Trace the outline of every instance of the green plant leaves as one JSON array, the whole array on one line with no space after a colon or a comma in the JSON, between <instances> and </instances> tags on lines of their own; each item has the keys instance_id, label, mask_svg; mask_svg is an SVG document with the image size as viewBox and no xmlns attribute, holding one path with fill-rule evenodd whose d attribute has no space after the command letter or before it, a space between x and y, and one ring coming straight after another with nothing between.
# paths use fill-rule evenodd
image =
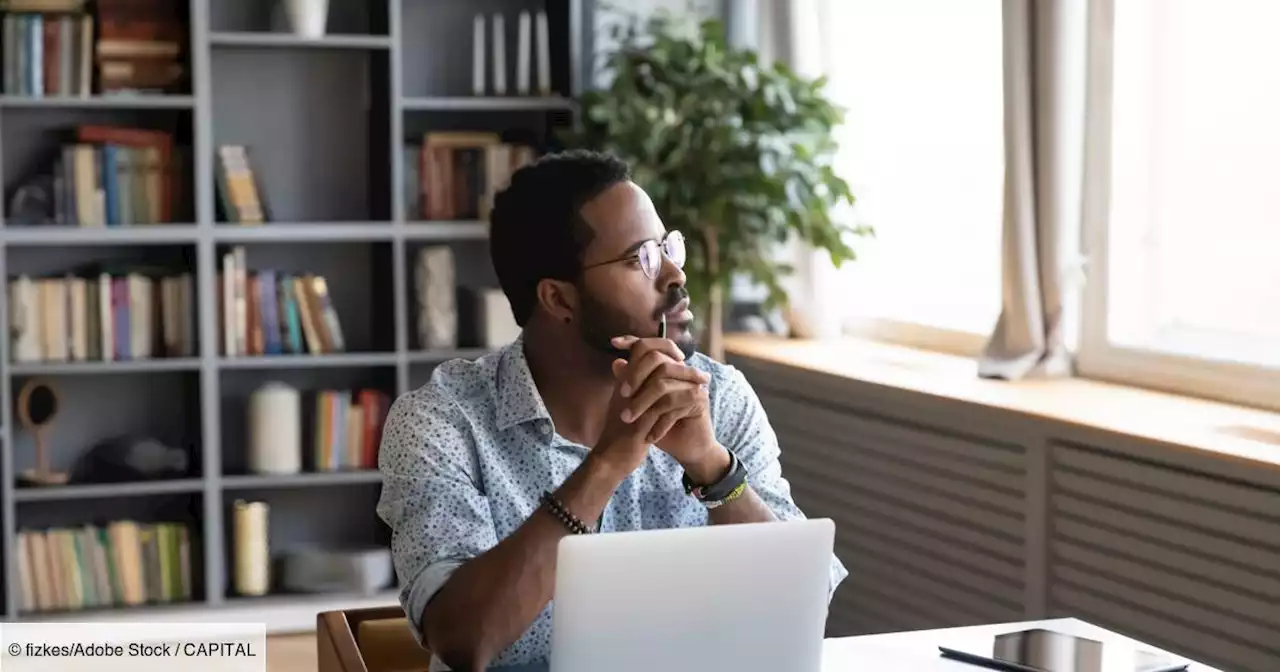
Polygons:
<instances>
[{"instance_id":1,"label":"green plant leaves","mask_svg":"<svg viewBox=\"0 0 1280 672\"><path fill-rule=\"evenodd\" d=\"M704 305L712 285L726 287L735 273L744 273L767 289L771 306L787 303L782 281L793 269L771 258L769 251L796 238L828 252L836 265L854 260L853 239L874 235L872 227L845 223L843 215L855 201L850 185L831 166L838 149L832 133L843 120L844 111L825 97L826 78L804 78L780 62L764 66L756 52L729 46L722 22L711 18L694 24L671 13L660 12L646 18L625 14L609 33L616 46L603 55L602 74L609 85L581 96L584 120L580 128L564 135L565 144L611 152L631 164L635 181L647 191L668 227L685 231L691 249L686 269L693 300ZM705 244L714 229L718 258L708 265Z\"/></svg>"}]
</instances>

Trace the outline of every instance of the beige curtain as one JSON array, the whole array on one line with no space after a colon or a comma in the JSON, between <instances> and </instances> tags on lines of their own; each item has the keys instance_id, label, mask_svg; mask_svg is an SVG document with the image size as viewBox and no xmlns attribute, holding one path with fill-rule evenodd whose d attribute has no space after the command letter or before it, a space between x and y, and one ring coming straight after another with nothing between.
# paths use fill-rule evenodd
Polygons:
<instances>
[{"instance_id":1,"label":"beige curtain","mask_svg":"<svg viewBox=\"0 0 1280 672\"><path fill-rule=\"evenodd\" d=\"M1088 3L1082 0L1004 0L1005 205L1003 227L1002 311L978 364L980 376L1006 379L1068 375L1071 371L1070 347L1075 329L1081 267L1079 257L1085 109Z\"/></svg>"}]
</instances>

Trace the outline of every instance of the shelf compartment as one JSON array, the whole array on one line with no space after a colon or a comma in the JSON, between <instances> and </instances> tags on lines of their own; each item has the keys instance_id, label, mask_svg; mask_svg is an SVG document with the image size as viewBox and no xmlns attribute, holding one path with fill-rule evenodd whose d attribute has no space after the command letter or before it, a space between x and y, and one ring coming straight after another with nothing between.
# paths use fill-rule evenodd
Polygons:
<instances>
[{"instance_id":1,"label":"shelf compartment","mask_svg":"<svg viewBox=\"0 0 1280 672\"><path fill-rule=\"evenodd\" d=\"M389 102L374 93L387 79L390 51L349 50L226 49L214 51L211 58L214 153L223 145L245 147L266 218L272 222L390 221L390 196L386 187L390 160L387 133ZM222 195L214 189L219 221L229 220L221 207Z\"/></svg>"},{"instance_id":2,"label":"shelf compartment","mask_svg":"<svg viewBox=\"0 0 1280 672\"><path fill-rule=\"evenodd\" d=\"M413 65L403 69L402 82L405 95L411 98L460 96L473 94L472 70L474 17L482 13L485 18L485 93L494 93L493 16L503 16L506 94L515 94L517 81L519 16L522 11L528 11L532 19L540 9L546 11L549 30L550 84L553 95L571 95L572 73L576 66L568 37L576 2L572 0L472 0L468 2L403 2L401 9L402 62ZM529 84L536 92L538 67L536 29L533 29Z\"/></svg>"},{"instance_id":3,"label":"shelf compartment","mask_svg":"<svg viewBox=\"0 0 1280 672\"><path fill-rule=\"evenodd\" d=\"M98 446L114 441L151 439L185 455L185 469L169 475L173 478L198 478L201 472L200 374L167 372L148 375L112 374L47 378L59 398L57 414L45 431L51 470L70 474L72 481L101 481L100 460L87 458ZM13 436L13 465L16 475L35 466L34 436L16 426ZM23 386L32 376L15 374L11 380L11 398L16 400ZM102 484L102 492L109 494L117 491L117 486ZM137 488L164 487L149 481ZM89 489L84 497L94 496L95 489ZM32 494L34 500L45 496Z\"/></svg>"},{"instance_id":4,"label":"shelf compartment","mask_svg":"<svg viewBox=\"0 0 1280 672\"><path fill-rule=\"evenodd\" d=\"M3 169L5 194L11 194L23 187L44 192L51 203L55 201L50 184L63 148L75 144L77 129L82 126L106 126L167 133L172 147L164 183L170 190L166 200L172 205L166 217L162 212L160 223L144 225L158 229L170 223L190 223L196 221L194 204L193 123L194 111L190 106L170 109L157 106L0 106L0 146L4 146ZM120 198L115 213L131 222L148 221L134 211L150 206L156 198L153 191L129 188L130 199ZM55 220L51 211L42 218L30 215L21 217L13 211L11 195L5 203L6 228L37 224L37 219L52 224ZM117 165L117 174L126 175L119 170L137 165L124 160L140 161L144 155L130 151ZM102 164L102 152L93 152L94 164ZM74 223L75 212L66 212L66 221ZM126 182L122 189L141 183ZM124 148L134 150L126 143L118 143Z\"/></svg>"},{"instance_id":5,"label":"shelf compartment","mask_svg":"<svg viewBox=\"0 0 1280 672\"><path fill-rule=\"evenodd\" d=\"M297 488L278 489L273 487L223 491L225 567L234 567L235 547L233 530L234 512L232 508L237 500L263 502L268 506L268 529L270 533L270 553L274 559L287 552L317 549L363 547L389 547L390 531L375 513L380 488L363 485L359 487ZM267 604L274 600L284 599L278 572L272 572L271 595L261 597L241 596L235 592L233 579L229 574L222 589L228 603L250 602Z\"/></svg>"},{"instance_id":6,"label":"shelf compartment","mask_svg":"<svg viewBox=\"0 0 1280 672\"><path fill-rule=\"evenodd\" d=\"M330 302L337 316L343 339L342 352L323 355L358 355L362 353L391 353L394 349L394 311L392 287L392 243L317 242L304 245L282 242L249 242L242 245L219 245L216 260L218 273L224 273L224 255L240 247L245 250L245 262L250 272L259 274L264 271L299 277L310 274L324 278ZM264 361L285 355L235 357L234 361ZM216 321L220 341L224 339L222 314ZM308 353L279 361L296 361L305 364ZM330 361L343 362L342 357Z\"/></svg>"},{"instance_id":7,"label":"shelf compartment","mask_svg":"<svg viewBox=\"0 0 1280 672\"><path fill-rule=\"evenodd\" d=\"M107 496L57 500L19 501L17 505L18 533L44 532L46 539L56 539L49 536L48 531L63 529L75 532L89 525L102 529L116 521L134 521L141 526L156 523L172 523L185 528L187 542L186 565L190 580L190 599L156 600L133 606L117 605L88 605L78 608L61 605L43 610L21 609L21 598L16 603L24 620L62 619L101 614L119 614L140 613L144 610L176 610L204 600L205 591L204 550L205 546L204 515L204 496L199 492L152 493L148 496ZM148 584L148 564L144 557L142 583L145 588Z\"/></svg>"},{"instance_id":8,"label":"shelf compartment","mask_svg":"<svg viewBox=\"0 0 1280 672\"><path fill-rule=\"evenodd\" d=\"M322 390L346 390L352 392L353 400L357 391L367 389L380 391L387 396L388 403L396 396L396 367L354 367L348 368L282 369L267 371L245 370L225 370L220 373L221 438L222 472L229 475L250 475L248 452L249 441L248 412L251 395L266 383L286 384L300 394L300 430L303 474L283 479L329 479L360 478L346 475L348 471L324 471L316 468L316 394ZM275 477L247 476L249 481L266 478L262 483L270 483ZM251 487L247 481L236 486L243 489ZM232 484L236 483L235 476L227 476Z\"/></svg>"},{"instance_id":9,"label":"shelf compartment","mask_svg":"<svg viewBox=\"0 0 1280 672\"><path fill-rule=\"evenodd\" d=\"M100 375L142 373L174 373L198 370L199 334L196 303L200 300L195 270L195 246L190 244L116 245L111 246L36 244L6 249L7 287L23 276L29 281L21 303L10 302L9 319L44 325L50 317L69 335L64 339L45 339L43 330L33 330L14 340L9 354L15 375ZM179 301L162 301L165 278L178 278ZM164 347L165 309L175 310L168 326L179 331L168 334L177 341L177 350ZM102 314L104 289L109 300L130 299ZM139 293L147 287L136 278L149 278L152 292L150 300ZM149 304L151 319L135 314L134 309ZM147 324L153 330L149 339L136 338ZM115 358L103 358L100 353L107 347L115 348ZM104 339L101 324L110 328L111 340ZM101 283L102 273L111 275L111 283Z\"/></svg>"},{"instance_id":10,"label":"shelf compartment","mask_svg":"<svg viewBox=\"0 0 1280 672\"><path fill-rule=\"evenodd\" d=\"M490 257L486 241L419 241L405 244L406 291L408 339L409 347L414 349L409 356L410 361L421 363L440 360L433 357L435 353L462 352L464 357L468 352L483 352L484 343L481 337L480 316L477 299L479 290L499 288L499 284ZM424 342L419 333L419 300L418 295L419 255L424 249L448 249L453 255L456 321L456 339L449 349L423 351Z\"/></svg>"}]
</instances>

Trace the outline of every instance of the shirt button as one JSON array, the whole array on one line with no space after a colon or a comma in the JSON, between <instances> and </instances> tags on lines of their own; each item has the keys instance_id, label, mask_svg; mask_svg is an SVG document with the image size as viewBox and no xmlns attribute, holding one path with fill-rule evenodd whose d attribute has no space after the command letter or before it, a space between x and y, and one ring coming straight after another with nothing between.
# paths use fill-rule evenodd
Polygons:
<instances>
[{"instance_id":1,"label":"shirt button","mask_svg":"<svg viewBox=\"0 0 1280 672\"><path fill-rule=\"evenodd\" d=\"M541 433L545 436L549 436L551 433L551 427L546 424L542 424L540 428Z\"/></svg>"}]
</instances>

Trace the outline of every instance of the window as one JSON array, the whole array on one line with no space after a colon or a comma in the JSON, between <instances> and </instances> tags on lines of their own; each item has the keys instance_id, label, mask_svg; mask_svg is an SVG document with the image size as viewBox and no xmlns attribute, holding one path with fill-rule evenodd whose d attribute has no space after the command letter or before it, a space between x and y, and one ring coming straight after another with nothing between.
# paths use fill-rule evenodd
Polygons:
<instances>
[{"instance_id":1,"label":"window","mask_svg":"<svg viewBox=\"0 0 1280 672\"><path fill-rule=\"evenodd\" d=\"M1265 389L1266 368L1280 367L1280 108L1280 44L1273 27L1280 24L1280 3L1251 0L1112 0L1110 106L1094 112L1110 119L1109 148L1097 147L1088 178L1098 200L1089 209L1094 268L1088 293L1081 367L1085 373L1256 404L1262 399L1250 398Z\"/></svg>"},{"instance_id":2,"label":"window","mask_svg":"<svg viewBox=\"0 0 1280 672\"><path fill-rule=\"evenodd\" d=\"M994 326L1000 310L1001 242L1003 191L1002 29L1001 0L829 0L824 7L823 34L825 69L830 75L829 95L848 112L838 138L842 148L837 166L856 196L855 220L876 227L876 238L859 242L859 259L840 271L841 298L852 322L896 325L891 330L954 334L978 348Z\"/></svg>"}]
</instances>

